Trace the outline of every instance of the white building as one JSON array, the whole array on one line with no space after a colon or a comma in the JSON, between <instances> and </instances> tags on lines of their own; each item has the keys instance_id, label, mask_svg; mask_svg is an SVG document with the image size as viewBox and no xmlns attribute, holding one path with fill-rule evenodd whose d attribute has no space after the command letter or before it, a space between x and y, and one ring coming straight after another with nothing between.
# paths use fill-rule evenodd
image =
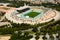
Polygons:
<instances>
[{"instance_id":1,"label":"white building","mask_svg":"<svg viewBox=\"0 0 60 40\"><path fill-rule=\"evenodd\" d=\"M56 0L57 3L60 3L60 0Z\"/></svg>"},{"instance_id":2,"label":"white building","mask_svg":"<svg viewBox=\"0 0 60 40\"><path fill-rule=\"evenodd\" d=\"M19 1L25 1L35 4L46 3L48 2L55 3L55 0L18 0ZM15 1L13 0L8 0L11 1ZM14 0L16 1L18 1L16 0Z\"/></svg>"}]
</instances>

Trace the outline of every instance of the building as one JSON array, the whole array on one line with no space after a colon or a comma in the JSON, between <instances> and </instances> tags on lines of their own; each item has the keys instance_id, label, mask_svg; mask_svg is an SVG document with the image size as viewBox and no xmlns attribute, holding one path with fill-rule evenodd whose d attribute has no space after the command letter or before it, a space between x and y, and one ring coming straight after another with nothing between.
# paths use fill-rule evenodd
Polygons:
<instances>
[{"instance_id":1,"label":"building","mask_svg":"<svg viewBox=\"0 0 60 40\"><path fill-rule=\"evenodd\" d=\"M60 0L54 0L58 3L60 3Z\"/></svg>"},{"instance_id":2,"label":"building","mask_svg":"<svg viewBox=\"0 0 60 40\"><path fill-rule=\"evenodd\" d=\"M22 0L20 1L25 1L35 4L45 3L50 2L51 3L55 3L57 1L53 0ZM58 2L59 2L59 1L58 0Z\"/></svg>"},{"instance_id":3,"label":"building","mask_svg":"<svg viewBox=\"0 0 60 40\"><path fill-rule=\"evenodd\" d=\"M57 2L54 0L18 0L19 1L25 1L35 4L47 3L48 2L53 3ZM11 1L15 1L13 0L8 0ZM58 3L60 0L57 1ZM14 0L16 1L18 1L16 0Z\"/></svg>"},{"instance_id":4,"label":"building","mask_svg":"<svg viewBox=\"0 0 60 40\"><path fill-rule=\"evenodd\" d=\"M45 2L55 3L55 0L45 0Z\"/></svg>"}]
</instances>

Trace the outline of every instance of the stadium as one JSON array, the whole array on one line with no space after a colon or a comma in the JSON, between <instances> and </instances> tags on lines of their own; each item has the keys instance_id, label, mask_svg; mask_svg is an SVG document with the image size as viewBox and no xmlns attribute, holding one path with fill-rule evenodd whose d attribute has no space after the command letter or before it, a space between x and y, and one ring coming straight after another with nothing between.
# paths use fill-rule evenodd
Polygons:
<instances>
[{"instance_id":1,"label":"stadium","mask_svg":"<svg viewBox=\"0 0 60 40\"><path fill-rule=\"evenodd\" d=\"M25 6L11 10L6 13L6 18L9 20L14 22L15 23L21 23L19 24L23 23L32 24L36 24L41 23L48 22L53 19L54 19L56 20L54 21L59 20L59 15L60 15L58 11L50 9L51 8L47 8L40 6L42 7L34 6L36 7L32 6Z\"/></svg>"}]
</instances>

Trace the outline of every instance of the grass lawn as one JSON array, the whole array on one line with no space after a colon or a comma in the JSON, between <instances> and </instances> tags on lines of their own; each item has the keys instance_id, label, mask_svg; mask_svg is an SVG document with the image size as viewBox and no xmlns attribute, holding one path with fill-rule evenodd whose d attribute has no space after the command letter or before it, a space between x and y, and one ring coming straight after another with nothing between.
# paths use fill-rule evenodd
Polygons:
<instances>
[{"instance_id":1,"label":"grass lawn","mask_svg":"<svg viewBox=\"0 0 60 40\"><path fill-rule=\"evenodd\" d=\"M28 16L32 18L33 18L40 14L41 13L35 12L31 12L29 13L28 13L24 16Z\"/></svg>"}]
</instances>

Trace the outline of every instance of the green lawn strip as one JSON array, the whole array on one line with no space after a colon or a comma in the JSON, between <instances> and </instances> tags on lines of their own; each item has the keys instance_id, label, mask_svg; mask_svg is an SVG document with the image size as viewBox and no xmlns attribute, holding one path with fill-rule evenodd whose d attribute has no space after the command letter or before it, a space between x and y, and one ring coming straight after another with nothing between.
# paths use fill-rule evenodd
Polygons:
<instances>
[{"instance_id":1,"label":"green lawn strip","mask_svg":"<svg viewBox=\"0 0 60 40\"><path fill-rule=\"evenodd\" d=\"M33 18L41 13L33 12L31 12L27 14L24 16L28 16L32 18Z\"/></svg>"}]
</instances>

